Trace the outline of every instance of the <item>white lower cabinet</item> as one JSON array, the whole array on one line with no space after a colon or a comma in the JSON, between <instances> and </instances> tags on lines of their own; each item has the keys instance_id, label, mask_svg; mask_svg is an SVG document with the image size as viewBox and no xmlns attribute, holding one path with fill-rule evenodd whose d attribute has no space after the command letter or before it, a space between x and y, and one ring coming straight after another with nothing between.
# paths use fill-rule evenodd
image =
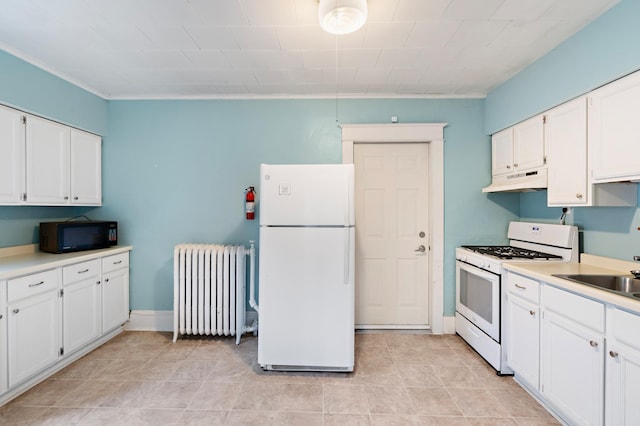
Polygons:
<instances>
[{"instance_id":1,"label":"white lower cabinet","mask_svg":"<svg viewBox=\"0 0 640 426\"><path fill-rule=\"evenodd\" d=\"M541 328L541 392L548 404L558 411L563 418L571 424L590 425L599 425L603 424L604 394L605 309L603 304L572 293L567 292L545 284L542 289L543 318Z\"/></svg>"},{"instance_id":2,"label":"white lower cabinet","mask_svg":"<svg viewBox=\"0 0 640 426\"><path fill-rule=\"evenodd\" d=\"M9 386L12 386L35 374L56 362L60 355L61 346L60 297L58 287L58 274L56 269L8 281L8 364Z\"/></svg>"},{"instance_id":3,"label":"white lower cabinet","mask_svg":"<svg viewBox=\"0 0 640 426\"><path fill-rule=\"evenodd\" d=\"M612 307L607 310L607 338L606 371L607 377L605 395L605 424L610 425L640 425L640 420L640 363L640 337L638 333L640 329L640 316Z\"/></svg>"},{"instance_id":4,"label":"white lower cabinet","mask_svg":"<svg viewBox=\"0 0 640 426\"><path fill-rule=\"evenodd\" d=\"M7 320L6 297L6 281L0 280L0 394L7 390L8 386L8 366L7 362L8 356L7 349Z\"/></svg>"},{"instance_id":5,"label":"white lower cabinet","mask_svg":"<svg viewBox=\"0 0 640 426\"><path fill-rule=\"evenodd\" d=\"M535 390L539 390L540 328L539 282L509 272L507 280L508 297L506 311L508 324L507 331L507 363L519 379Z\"/></svg>"},{"instance_id":6,"label":"white lower cabinet","mask_svg":"<svg viewBox=\"0 0 640 426\"><path fill-rule=\"evenodd\" d=\"M106 332L121 325L128 320L129 314L129 252L103 258L102 261L103 281L102 290L102 331Z\"/></svg>"},{"instance_id":7,"label":"white lower cabinet","mask_svg":"<svg viewBox=\"0 0 640 426\"><path fill-rule=\"evenodd\" d=\"M0 405L52 374L63 365L75 359L116 335L118 328L128 320L129 310L129 258L128 251L109 249L88 257L86 252L79 254L84 261L69 264L69 259L64 257L64 264L39 272L7 279L0 280Z\"/></svg>"},{"instance_id":8,"label":"white lower cabinet","mask_svg":"<svg viewBox=\"0 0 640 426\"><path fill-rule=\"evenodd\" d=\"M64 355L70 354L99 337L102 333L101 317L102 307L100 268L101 266L99 258L91 261L69 266L63 268L63 347Z\"/></svg>"}]
</instances>

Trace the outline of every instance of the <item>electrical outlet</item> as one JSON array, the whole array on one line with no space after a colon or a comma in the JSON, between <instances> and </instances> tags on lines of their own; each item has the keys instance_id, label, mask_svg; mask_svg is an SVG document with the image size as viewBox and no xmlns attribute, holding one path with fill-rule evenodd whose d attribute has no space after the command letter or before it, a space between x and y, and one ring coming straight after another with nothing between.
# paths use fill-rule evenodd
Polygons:
<instances>
[{"instance_id":1,"label":"electrical outlet","mask_svg":"<svg viewBox=\"0 0 640 426\"><path fill-rule=\"evenodd\" d=\"M570 207L565 207L567 208L563 208L563 212L567 215L569 215L573 214L573 209Z\"/></svg>"}]
</instances>

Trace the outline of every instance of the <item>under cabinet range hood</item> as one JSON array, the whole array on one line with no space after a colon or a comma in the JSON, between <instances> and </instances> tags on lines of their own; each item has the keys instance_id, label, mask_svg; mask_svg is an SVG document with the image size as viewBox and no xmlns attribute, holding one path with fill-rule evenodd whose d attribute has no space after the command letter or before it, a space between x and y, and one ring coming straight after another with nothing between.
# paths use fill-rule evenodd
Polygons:
<instances>
[{"instance_id":1,"label":"under cabinet range hood","mask_svg":"<svg viewBox=\"0 0 640 426\"><path fill-rule=\"evenodd\" d=\"M547 167L542 168L502 175L493 176L491 185L488 186L482 189L483 193L492 192L526 192L535 191L547 188Z\"/></svg>"}]
</instances>

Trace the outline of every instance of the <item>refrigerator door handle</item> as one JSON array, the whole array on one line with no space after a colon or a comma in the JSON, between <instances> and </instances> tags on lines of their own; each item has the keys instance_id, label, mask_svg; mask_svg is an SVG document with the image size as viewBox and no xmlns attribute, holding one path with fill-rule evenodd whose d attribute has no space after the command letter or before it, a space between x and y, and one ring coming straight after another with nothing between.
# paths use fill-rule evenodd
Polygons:
<instances>
[{"instance_id":1,"label":"refrigerator door handle","mask_svg":"<svg viewBox=\"0 0 640 426\"><path fill-rule=\"evenodd\" d=\"M344 278L343 282L346 286L349 284L350 272L350 247L351 241L350 234L351 236L350 227L345 227L344 230L345 234L345 238L344 249L345 249L344 256Z\"/></svg>"}]
</instances>

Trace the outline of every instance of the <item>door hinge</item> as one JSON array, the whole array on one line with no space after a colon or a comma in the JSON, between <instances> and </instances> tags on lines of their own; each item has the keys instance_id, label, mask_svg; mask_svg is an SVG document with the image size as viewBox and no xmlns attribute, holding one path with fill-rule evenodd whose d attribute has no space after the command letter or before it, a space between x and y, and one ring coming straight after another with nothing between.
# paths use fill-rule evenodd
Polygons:
<instances>
[{"instance_id":1,"label":"door hinge","mask_svg":"<svg viewBox=\"0 0 640 426\"><path fill-rule=\"evenodd\" d=\"M59 297L63 297L64 295L64 291L65 290L61 289L59 291Z\"/></svg>"},{"instance_id":2,"label":"door hinge","mask_svg":"<svg viewBox=\"0 0 640 426\"><path fill-rule=\"evenodd\" d=\"M27 200L27 195L28 194L24 193L22 195L22 200L25 201Z\"/></svg>"},{"instance_id":3,"label":"door hinge","mask_svg":"<svg viewBox=\"0 0 640 426\"><path fill-rule=\"evenodd\" d=\"M27 119L25 115L23 115L22 118L22 123L25 124L26 124Z\"/></svg>"},{"instance_id":4,"label":"door hinge","mask_svg":"<svg viewBox=\"0 0 640 426\"><path fill-rule=\"evenodd\" d=\"M547 158L546 154L543 158L543 165L546 165L547 163Z\"/></svg>"},{"instance_id":5,"label":"door hinge","mask_svg":"<svg viewBox=\"0 0 640 426\"><path fill-rule=\"evenodd\" d=\"M543 124L546 124L547 122L547 115L543 115Z\"/></svg>"},{"instance_id":6,"label":"door hinge","mask_svg":"<svg viewBox=\"0 0 640 426\"><path fill-rule=\"evenodd\" d=\"M64 355L64 348L61 347L59 352L60 356Z\"/></svg>"}]
</instances>

